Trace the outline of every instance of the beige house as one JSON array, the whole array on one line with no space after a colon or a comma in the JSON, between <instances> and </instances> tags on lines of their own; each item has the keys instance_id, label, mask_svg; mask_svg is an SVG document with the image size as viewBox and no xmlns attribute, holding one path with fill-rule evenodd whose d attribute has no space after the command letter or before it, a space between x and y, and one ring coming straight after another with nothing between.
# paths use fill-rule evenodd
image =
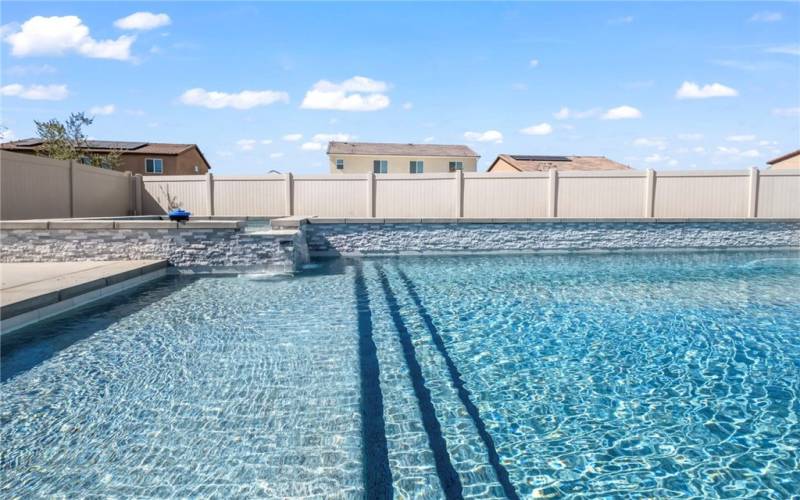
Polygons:
<instances>
[{"instance_id":1,"label":"beige house","mask_svg":"<svg viewBox=\"0 0 800 500\"><path fill-rule=\"evenodd\" d=\"M403 174L442 173L459 171L476 172L479 155L467 146L459 145L411 144L339 142L329 142L327 151L331 173L350 173Z\"/></svg>"},{"instance_id":2,"label":"beige house","mask_svg":"<svg viewBox=\"0 0 800 500\"><path fill-rule=\"evenodd\" d=\"M115 152L120 154L121 163L117 171L129 171L134 174L151 175L183 175L206 174L211 167L196 144L184 144L87 140L85 150L86 154L103 156ZM22 140L0 144L1 149L19 153L38 154L43 142L40 138Z\"/></svg>"},{"instance_id":3,"label":"beige house","mask_svg":"<svg viewBox=\"0 0 800 500\"><path fill-rule=\"evenodd\" d=\"M770 169L800 169L800 149L794 151L769 161L767 163Z\"/></svg>"},{"instance_id":4,"label":"beige house","mask_svg":"<svg viewBox=\"0 0 800 500\"><path fill-rule=\"evenodd\" d=\"M518 155L500 154L490 166L487 172L532 172L547 171L553 169L561 171L599 171L622 170L632 170L629 166L622 164L601 156L552 156L530 155Z\"/></svg>"}]
</instances>

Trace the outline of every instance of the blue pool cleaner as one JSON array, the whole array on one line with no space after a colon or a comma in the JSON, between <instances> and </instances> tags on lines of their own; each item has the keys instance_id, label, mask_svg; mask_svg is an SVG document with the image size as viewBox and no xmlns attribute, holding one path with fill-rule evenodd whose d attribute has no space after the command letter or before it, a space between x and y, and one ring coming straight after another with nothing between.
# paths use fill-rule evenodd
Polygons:
<instances>
[{"instance_id":1,"label":"blue pool cleaner","mask_svg":"<svg viewBox=\"0 0 800 500\"><path fill-rule=\"evenodd\" d=\"M188 221L192 213L179 208L180 209L173 209L168 212L169 219L173 221Z\"/></svg>"}]
</instances>

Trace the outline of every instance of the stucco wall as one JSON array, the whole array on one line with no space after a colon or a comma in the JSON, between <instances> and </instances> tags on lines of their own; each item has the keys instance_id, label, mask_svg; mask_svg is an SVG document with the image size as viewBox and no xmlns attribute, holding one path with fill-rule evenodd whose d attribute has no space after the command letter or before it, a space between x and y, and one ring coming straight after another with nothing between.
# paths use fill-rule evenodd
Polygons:
<instances>
[{"instance_id":1,"label":"stucco wall","mask_svg":"<svg viewBox=\"0 0 800 500\"><path fill-rule=\"evenodd\" d=\"M307 224L304 230L311 255L355 255L419 253L522 252L537 251L671 249L754 248L785 247L800 247L800 222L678 222L674 223L636 222L585 223L573 222L538 223L441 223L398 223Z\"/></svg>"},{"instance_id":2,"label":"stucco wall","mask_svg":"<svg viewBox=\"0 0 800 500\"><path fill-rule=\"evenodd\" d=\"M390 156L329 155L329 166L331 174L368 173L373 172L373 160L386 160L388 164L388 174L410 174L410 160L421 160L425 163L423 173L444 173L449 172L449 161L463 161L463 172L477 172L477 158L472 157L428 157ZM336 159L344 159L344 170L336 170Z\"/></svg>"},{"instance_id":3,"label":"stucco wall","mask_svg":"<svg viewBox=\"0 0 800 500\"><path fill-rule=\"evenodd\" d=\"M800 169L800 154L791 157L786 159L780 162L774 164L769 167L772 169Z\"/></svg>"},{"instance_id":4,"label":"stucco wall","mask_svg":"<svg viewBox=\"0 0 800 500\"><path fill-rule=\"evenodd\" d=\"M170 264L182 269L201 271L241 271L254 269L273 268L290 270L307 261L307 250L302 234L298 232L291 236L262 235L229 229L142 229L128 230L124 229L104 230L77 229L73 230L3 230L1 234L3 243L0 247L0 262L47 262L133 260L142 259L168 259Z\"/></svg>"}]
</instances>

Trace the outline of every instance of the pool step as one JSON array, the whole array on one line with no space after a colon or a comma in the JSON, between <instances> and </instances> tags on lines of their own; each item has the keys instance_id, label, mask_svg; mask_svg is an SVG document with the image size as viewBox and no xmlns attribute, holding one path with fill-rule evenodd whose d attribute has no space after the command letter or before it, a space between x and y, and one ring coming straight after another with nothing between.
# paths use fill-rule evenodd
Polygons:
<instances>
[{"instance_id":1,"label":"pool step","mask_svg":"<svg viewBox=\"0 0 800 500\"><path fill-rule=\"evenodd\" d=\"M492 440L480 418L480 414L462 380L460 374L421 299L412 280L398 266L376 266L375 270L397 340L397 344L411 345L405 351L411 351L411 366L408 362L409 352L400 361L406 369L405 375L424 388L415 390L417 397L416 405L421 411L421 417L433 422L427 426L429 446L433 449L438 474L446 497L518 498L496 451Z\"/></svg>"},{"instance_id":2,"label":"pool step","mask_svg":"<svg viewBox=\"0 0 800 500\"><path fill-rule=\"evenodd\" d=\"M388 461L391 473L391 486L394 498L445 498L437 472L434 455L429 445L411 380L408 375L403 352L377 272L373 265L366 262L363 266L363 292L368 297L371 323L371 336L376 350L375 354L379 365L378 376L383 405L383 415ZM375 471L365 470L365 475L368 479Z\"/></svg>"}]
</instances>

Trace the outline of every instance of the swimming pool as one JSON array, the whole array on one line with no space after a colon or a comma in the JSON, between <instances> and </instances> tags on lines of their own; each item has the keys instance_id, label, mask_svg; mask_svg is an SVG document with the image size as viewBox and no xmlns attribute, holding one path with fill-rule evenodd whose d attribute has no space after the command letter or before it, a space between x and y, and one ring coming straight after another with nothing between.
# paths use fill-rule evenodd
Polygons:
<instances>
[{"instance_id":1,"label":"swimming pool","mask_svg":"<svg viewBox=\"0 0 800 500\"><path fill-rule=\"evenodd\" d=\"M777 498L800 494L800 263L796 251L397 258L326 261L290 279L250 279L243 277L168 277L142 289L2 339L2 496L207 496L446 497L613 496L618 495L723 497L747 495Z\"/></svg>"}]
</instances>

